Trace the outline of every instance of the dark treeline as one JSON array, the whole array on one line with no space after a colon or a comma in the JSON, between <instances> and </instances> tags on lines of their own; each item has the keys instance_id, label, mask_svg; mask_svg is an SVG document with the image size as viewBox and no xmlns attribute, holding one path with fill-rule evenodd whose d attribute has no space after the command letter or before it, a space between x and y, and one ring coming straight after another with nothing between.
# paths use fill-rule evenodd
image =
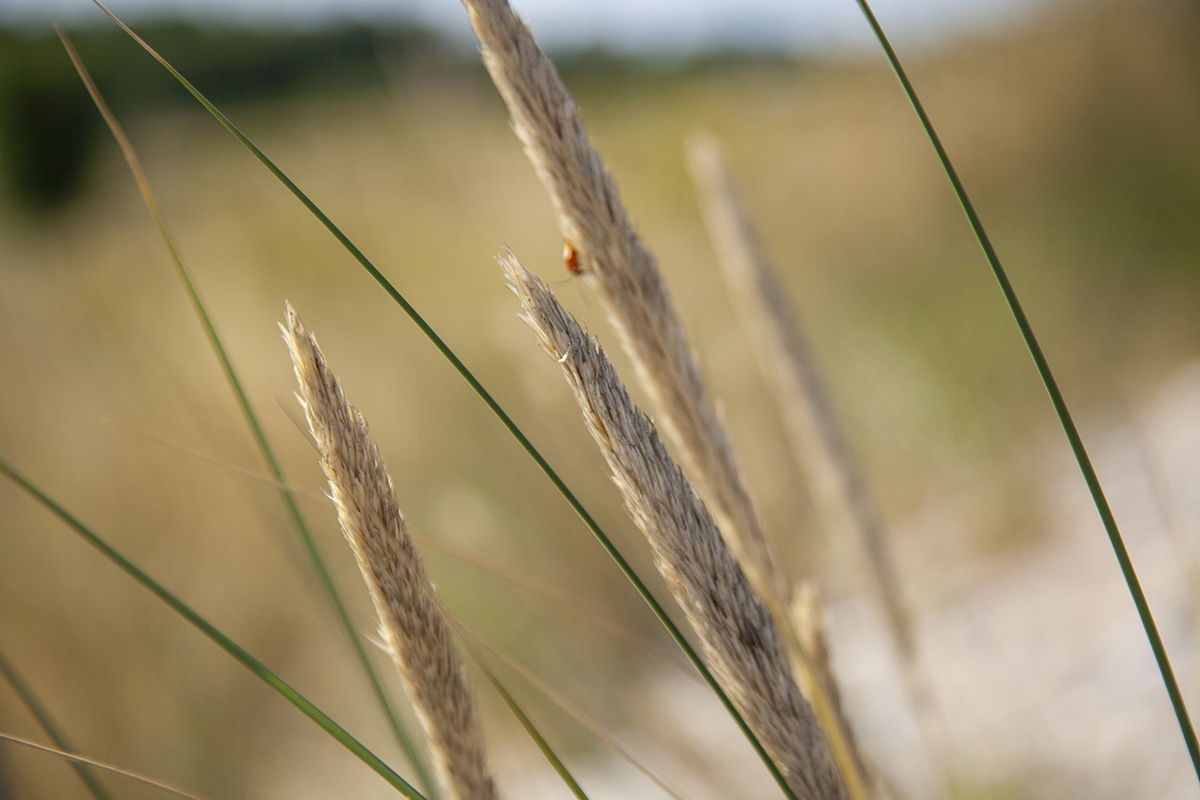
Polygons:
<instances>
[{"instance_id":1,"label":"dark treeline","mask_svg":"<svg viewBox=\"0 0 1200 800\"><path fill-rule=\"evenodd\" d=\"M372 26L352 23L323 29L271 31L167 21L137 25L138 33L216 104L277 98L293 93L383 81L385 71L400 72L416 67L477 73L485 81L474 49L456 46L437 32L413 26ZM0 195L31 214L49 213L68 202L81 190L102 122L53 30L25 33L0 29ZM174 104L195 103L182 87L115 25L71 31L69 36L110 104L119 116ZM619 82L626 88L721 66L783 63L790 59L770 55L739 53L709 54L684 60L620 56L601 50L587 50L556 57L566 81L578 90Z\"/></svg>"},{"instance_id":2,"label":"dark treeline","mask_svg":"<svg viewBox=\"0 0 1200 800\"><path fill-rule=\"evenodd\" d=\"M384 69L403 69L414 61L466 62L465 56L431 31L413 27L375 27L348 25L320 30L275 32L204 26L177 21L138 26L139 35L162 53L205 94L218 103L263 100L305 90L382 80ZM54 31L32 34L0 30L0 183L9 199L33 213L48 212L68 201L80 187L102 122ZM118 114L193 101L176 81L121 31L114 26L70 32L71 39L110 104Z\"/></svg>"}]
</instances>

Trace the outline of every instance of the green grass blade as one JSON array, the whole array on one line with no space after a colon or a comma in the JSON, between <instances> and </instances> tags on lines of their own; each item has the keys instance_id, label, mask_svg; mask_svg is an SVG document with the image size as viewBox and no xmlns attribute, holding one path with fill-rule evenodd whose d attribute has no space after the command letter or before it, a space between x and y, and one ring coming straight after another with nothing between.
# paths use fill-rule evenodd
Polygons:
<instances>
[{"instance_id":1,"label":"green grass blade","mask_svg":"<svg viewBox=\"0 0 1200 800\"><path fill-rule=\"evenodd\" d=\"M13 665L0 652L0 672L26 707L35 718L56 747L63 751L74 752L75 750L47 710ZM71 766L96 800L111 800L111 796L92 772L90 768L82 763L71 761Z\"/></svg>"},{"instance_id":2,"label":"green grass blade","mask_svg":"<svg viewBox=\"0 0 1200 800\"><path fill-rule=\"evenodd\" d=\"M448 617L460 641L478 666L549 762L578 800L589 800L584 791L532 722L500 682L481 655L471 643L468 635L453 617Z\"/></svg>"},{"instance_id":3,"label":"green grass blade","mask_svg":"<svg viewBox=\"0 0 1200 800\"><path fill-rule=\"evenodd\" d=\"M154 58L301 202L402 309L482 400L543 472L595 537L714 692L758 755L788 800L799 799L698 654L598 524L521 430L473 374L417 311L315 203L224 115L161 56L103 6L98 0L92 1Z\"/></svg>"},{"instance_id":4,"label":"green grass blade","mask_svg":"<svg viewBox=\"0 0 1200 800\"><path fill-rule=\"evenodd\" d=\"M948 155L886 35L866 0L857 0L932 144L1005 297L1050 398L1095 503L1144 627L1166 687L1195 770L1200 778L1200 746L1158 629L1099 480L1051 370L996 252Z\"/></svg>"},{"instance_id":5,"label":"green grass blade","mask_svg":"<svg viewBox=\"0 0 1200 800\"><path fill-rule=\"evenodd\" d=\"M504 664L548 700L586 729L610 749L674 800L687 800L684 796L647 767L593 719L525 667L458 620L452 619L452 623L460 639L470 650L472 656L482 669L487 669L481 655L469 644L468 639L476 643Z\"/></svg>"},{"instance_id":6,"label":"green grass blade","mask_svg":"<svg viewBox=\"0 0 1200 800\"><path fill-rule=\"evenodd\" d=\"M348 732L262 663L159 583L144 572L29 480L4 459L0 457L0 471L50 510L90 544L238 661L251 672L262 680L410 800L426 800L426 798Z\"/></svg>"},{"instance_id":7,"label":"green grass blade","mask_svg":"<svg viewBox=\"0 0 1200 800\"><path fill-rule=\"evenodd\" d=\"M478 662L481 669L488 678L494 688L501 696L510 709L547 759L578 800L590 800L586 794L531 721L490 670L482 662Z\"/></svg>"},{"instance_id":8,"label":"green grass blade","mask_svg":"<svg viewBox=\"0 0 1200 800\"><path fill-rule=\"evenodd\" d=\"M57 32L83 83L122 151L193 308L247 423L257 446L272 476L280 483L284 483L284 475L224 346L177 249L133 146L92 80L88 71L63 30L56 26ZM438 800L437 783L432 777L418 748L402 723L369 658L331 575L291 492L281 487L279 492L289 519L297 533L322 590L367 679L370 689L400 747L417 775L418 781L433 800Z\"/></svg>"}]
</instances>

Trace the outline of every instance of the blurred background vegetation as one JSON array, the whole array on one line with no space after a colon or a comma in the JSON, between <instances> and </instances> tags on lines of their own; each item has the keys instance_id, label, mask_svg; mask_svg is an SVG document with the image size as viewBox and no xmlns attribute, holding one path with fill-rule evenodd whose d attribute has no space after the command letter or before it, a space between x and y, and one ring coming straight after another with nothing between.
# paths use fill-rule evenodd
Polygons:
<instances>
[{"instance_id":1,"label":"blurred background vegetation","mask_svg":"<svg viewBox=\"0 0 1200 800\"><path fill-rule=\"evenodd\" d=\"M697 128L719 136L825 369L831 391L893 531L906 593L920 619L934 619L965 600L987 571L1019 562L1060 535L1056 488L1071 477L1050 410L1006 309L915 118L881 60L729 51L659 59L597 51L562 53L556 60L644 235L660 259L766 519L795 575L820 577L834 606L868 594L857 564L839 562L819 532L768 393L728 306L685 169L682 141ZM383 753L394 754L343 645L316 595L273 489L110 424L112 420L261 472L261 463L122 160L52 33L0 30L0 453ZM1137 421L1168 380L1200 356L1200 16L1194 3L1118 2L1055 8L1019 26L912 54L911 74L995 241L1085 433L1101 440ZM554 366L535 348L492 259L503 243L547 279L625 365L588 289L565 271L551 211L475 53L422 28L350 26L275 32L159 21L136 29L263 148L372 258L501 400L646 576L653 571ZM274 324L290 298L373 427L414 531L581 598L650 640L665 638L563 502L428 343L307 213L150 59L117 30L99 26L70 34L139 151L170 228L295 485L321 491L316 456L292 421L292 374ZM0 484L0 649L21 668L85 753L161 777L211 797L383 796L383 785L7 483ZM431 549L428 564L450 607L630 741L695 796L773 796L749 757L724 773L671 713L660 666L546 601ZM1058 797L1082 766L994 758L957 764L962 797ZM85 796L69 769L46 757L0 747L0 797ZM555 791L495 699L483 692L498 770L515 797ZM503 670L601 797L653 791L602 783L609 768L590 737ZM302 501L365 634L374 629L369 605L329 507ZM39 738L38 730L7 687L0 686L0 730ZM913 744L866 734L880 763ZM1133 780L1113 784L1117 796L1168 796ZM871 652L880 674L893 668L886 647ZM1160 755L1178 761L1173 734L1168 727ZM120 785L121 797L151 797L151 791Z\"/></svg>"}]
</instances>

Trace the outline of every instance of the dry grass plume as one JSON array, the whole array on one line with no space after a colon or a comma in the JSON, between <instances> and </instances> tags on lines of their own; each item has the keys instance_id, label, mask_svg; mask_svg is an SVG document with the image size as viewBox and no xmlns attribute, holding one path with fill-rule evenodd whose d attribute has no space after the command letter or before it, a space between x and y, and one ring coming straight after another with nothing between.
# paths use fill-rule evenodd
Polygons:
<instances>
[{"instance_id":1,"label":"dry grass plume","mask_svg":"<svg viewBox=\"0 0 1200 800\"><path fill-rule=\"evenodd\" d=\"M632 405L625 389L597 342L585 334L544 285L509 253L500 260L540 345L561 367L632 517L649 541L657 568L698 634L712 672L798 796L807 800L849 797L812 710L795 683L784 644L768 606L758 597L718 531L712 518L666 450L650 420Z\"/></svg>"},{"instance_id":2,"label":"dry grass plume","mask_svg":"<svg viewBox=\"0 0 1200 800\"><path fill-rule=\"evenodd\" d=\"M886 609L897 645L906 663L915 657L911 620L900 593L896 572L877 506L845 441L810 350L725 165L714 137L702 135L691 138L688 148L689 163L705 221L732 302L765 376L775 391L789 432L793 451L807 478L819 515L836 547L859 538L866 552L877 592Z\"/></svg>"},{"instance_id":3,"label":"dry grass plume","mask_svg":"<svg viewBox=\"0 0 1200 800\"><path fill-rule=\"evenodd\" d=\"M316 342L289 303L284 331L300 389L299 394L312 434L316 440L342 529L355 555L380 619L380 635L396 664L406 692L427 735L439 780L451 800L499 800L486 760L484 742L471 690L454 647L452 633L401 516L391 481L362 416L346 398L337 377L330 371Z\"/></svg>"},{"instance_id":4,"label":"dry grass plume","mask_svg":"<svg viewBox=\"0 0 1200 800\"><path fill-rule=\"evenodd\" d=\"M655 258L634 230L613 178L589 140L575 104L548 58L542 53L527 26L518 19L506 0L464 0L487 68L511 114L515 130L537 174L548 191L567 250L568 262L595 290L635 367L639 380L654 405L656 419L676 449L678 457L757 590L778 608L786 594L778 559L764 532L750 494L742 479L727 433L709 395Z\"/></svg>"},{"instance_id":5,"label":"dry grass plume","mask_svg":"<svg viewBox=\"0 0 1200 800\"><path fill-rule=\"evenodd\" d=\"M803 471L822 524L836 552L844 556L856 539L861 545L870 585L885 610L908 695L920 722L923 735L939 762L946 759L944 726L919 662L912 615L904 599L882 517L857 460L848 446L810 348L720 152L715 136L700 134L688 141L688 161L707 229L720 265L728 294L765 377L774 390L788 431L792 452ZM848 739L853 735L840 709L839 693L820 636L815 586L799 587L792 609L792 623L813 666L814 676L822 681Z\"/></svg>"}]
</instances>

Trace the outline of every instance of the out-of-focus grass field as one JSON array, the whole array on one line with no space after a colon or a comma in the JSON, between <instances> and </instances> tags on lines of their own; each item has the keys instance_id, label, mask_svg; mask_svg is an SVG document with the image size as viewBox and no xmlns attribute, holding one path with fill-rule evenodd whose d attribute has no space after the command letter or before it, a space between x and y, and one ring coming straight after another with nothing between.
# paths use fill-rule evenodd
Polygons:
<instances>
[{"instance_id":1,"label":"out-of-focus grass field","mask_svg":"<svg viewBox=\"0 0 1200 800\"><path fill-rule=\"evenodd\" d=\"M1018 559L1057 536L1044 510L1045 458L1066 469L1050 408L992 278L914 116L881 60L809 62L737 57L654 65L590 56L564 60L563 72L643 234L658 255L768 525L795 575L819 576L834 601L867 592L857 562L839 563L817 529L770 397L728 306L685 169L683 139L697 128L717 132L809 334L851 438L897 538L904 589L919 617L954 606L984 564ZM0 208L0 454L385 755L395 755L348 654L319 601L274 489L108 424L111 419L258 471L263 467L116 146L100 131L77 194L47 212L10 202ZM1109 432L1200 352L1200 14L1182 5L1143 3L1061 11L1020 28L912 59L912 76L989 229L1086 436ZM666 639L563 501L418 331L290 195L200 109L177 103L122 114L179 247L293 483L321 491L316 455L288 417L294 380L276 326L288 298L315 333L380 445L412 528L587 601L649 638ZM410 299L511 413L647 577L653 572L555 367L534 345L492 258L504 244L547 280L625 365L590 290L565 270L550 206L483 71L446 56L392 63L383 50L375 76L224 104L224 110L319 204ZM8 482L0 483L0 647L43 696L82 751L216 797L382 796L384 785ZM613 728L673 738L650 696L658 666L547 602L431 550L427 563L449 607ZM84 797L72 772L48 757L0 747L0 797ZM366 634L374 629L371 609L330 507L300 500ZM501 779L538 764L499 704L480 687ZM962 796L1044 796L1058 776L1045 774L962 775ZM568 755L585 763L594 742L503 670ZM39 738L37 728L6 687L0 687L0 730ZM683 749L675 756L685 787L705 786L706 764ZM949 530L913 524L951 497L960 505ZM146 58L130 45L107 57L118 63ZM119 785L120 797L151 797L150 790ZM747 777L746 794L760 796L761 777Z\"/></svg>"}]
</instances>

